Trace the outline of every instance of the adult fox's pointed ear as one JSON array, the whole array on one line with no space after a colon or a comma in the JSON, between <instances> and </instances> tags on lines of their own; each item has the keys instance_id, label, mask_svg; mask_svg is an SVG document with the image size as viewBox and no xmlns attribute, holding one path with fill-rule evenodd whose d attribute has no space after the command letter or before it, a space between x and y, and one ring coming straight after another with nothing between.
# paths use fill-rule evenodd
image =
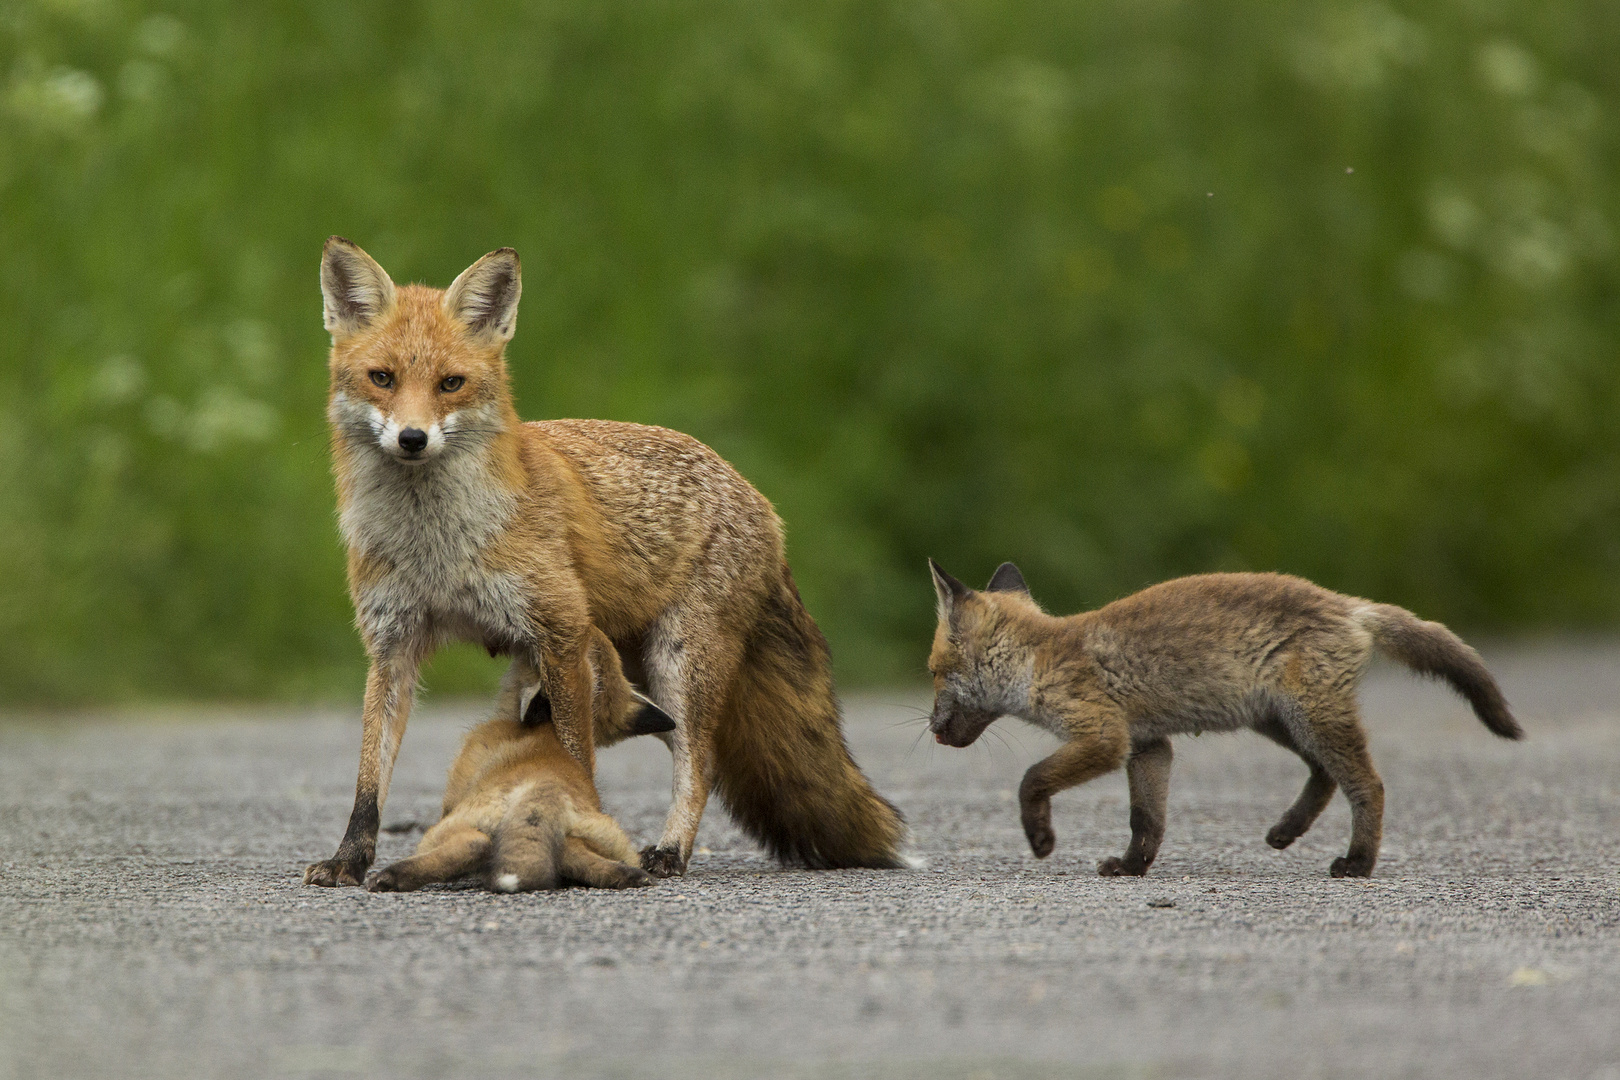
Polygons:
<instances>
[{"instance_id":1,"label":"adult fox's pointed ear","mask_svg":"<svg viewBox=\"0 0 1620 1080\"><path fill-rule=\"evenodd\" d=\"M335 341L348 337L362 330L389 311L395 303L395 286L381 266L359 247L345 238L332 235L324 245L320 272L324 325Z\"/></svg>"},{"instance_id":2,"label":"adult fox's pointed ear","mask_svg":"<svg viewBox=\"0 0 1620 1080\"><path fill-rule=\"evenodd\" d=\"M1029 589L1022 574L1016 565L1009 561L1001 564L994 573L985 591L992 592L1015 592L1029 595Z\"/></svg>"},{"instance_id":3,"label":"adult fox's pointed ear","mask_svg":"<svg viewBox=\"0 0 1620 1080\"><path fill-rule=\"evenodd\" d=\"M677 725L674 720L649 699L638 692L631 691L637 706L636 711L629 719L627 726L628 733L633 736L664 733L676 730Z\"/></svg>"},{"instance_id":4,"label":"adult fox's pointed ear","mask_svg":"<svg viewBox=\"0 0 1620 1080\"><path fill-rule=\"evenodd\" d=\"M521 267L517 252L511 248L501 248L484 256L457 277L446 292L443 302L444 312L463 325L471 336L494 344L508 342L514 335L517 310L521 291Z\"/></svg>"},{"instance_id":5,"label":"adult fox's pointed ear","mask_svg":"<svg viewBox=\"0 0 1620 1080\"><path fill-rule=\"evenodd\" d=\"M958 602L971 592L966 585L943 570L931 557L929 561L938 603L938 615L941 621L949 621L953 610Z\"/></svg>"}]
</instances>

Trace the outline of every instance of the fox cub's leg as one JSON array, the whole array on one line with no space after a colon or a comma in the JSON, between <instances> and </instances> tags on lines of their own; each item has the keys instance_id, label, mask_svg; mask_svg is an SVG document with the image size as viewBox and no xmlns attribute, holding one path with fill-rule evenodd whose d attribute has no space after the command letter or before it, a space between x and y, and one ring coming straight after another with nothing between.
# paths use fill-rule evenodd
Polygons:
<instances>
[{"instance_id":1,"label":"fox cub's leg","mask_svg":"<svg viewBox=\"0 0 1620 1080\"><path fill-rule=\"evenodd\" d=\"M1337 786L1320 762L1316 760L1304 751L1283 724L1274 720L1255 727L1257 732L1299 755L1310 769L1310 775L1298 798L1266 835L1267 843L1277 849L1285 849L1308 830L1331 800Z\"/></svg>"},{"instance_id":2,"label":"fox cub's leg","mask_svg":"<svg viewBox=\"0 0 1620 1080\"><path fill-rule=\"evenodd\" d=\"M1126 767L1130 798L1131 841L1123 856L1106 858L1098 864L1098 873L1103 876L1140 876L1145 874L1155 858L1164 834L1167 816L1167 797L1173 750L1168 739L1162 737L1133 745Z\"/></svg>"},{"instance_id":3,"label":"fox cub's leg","mask_svg":"<svg viewBox=\"0 0 1620 1080\"><path fill-rule=\"evenodd\" d=\"M619 889L651 885L655 882L652 876L639 867L606 858L593 851L579 838L570 836L564 846L561 868L564 878L591 887Z\"/></svg>"},{"instance_id":4,"label":"fox cub's leg","mask_svg":"<svg viewBox=\"0 0 1620 1080\"><path fill-rule=\"evenodd\" d=\"M673 774L673 799L659 844L641 851L641 866L658 878L684 874L715 777L713 729L725 704L739 664L736 648L709 629L727 622L719 614L671 610L660 617L646 639L644 659L653 700L678 724L672 738Z\"/></svg>"},{"instance_id":5,"label":"fox cub's leg","mask_svg":"<svg viewBox=\"0 0 1620 1080\"><path fill-rule=\"evenodd\" d=\"M1030 767L1023 778L1019 792L1022 823L1033 852L1038 859L1047 857L1056 845L1051 823L1050 798L1056 793L1118 768L1126 754L1128 739L1124 718L1109 716L1092 732L1073 738L1048 757Z\"/></svg>"},{"instance_id":6,"label":"fox cub's leg","mask_svg":"<svg viewBox=\"0 0 1620 1080\"><path fill-rule=\"evenodd\" d=\"M1365 736L1354 700L1335 697L1330 699L1304 700L1310 745L1306 748L1318 759L1327 774L1344 792L1352 808L1352 835L1348 853L1331 864L1330 871L1333 877L1370 877L1380 849L1384 795L1383 785L1368 753Z\"/></svg>"},{"instance_id":7,"label":"fox cub's leg","mask_svg":"<svg viewBox=\"0 0 1620 1080\"><path fill-rule=\"evenodd\" d=\"M400 861L373 875L366 882L366 888L373 892L412 891L430 883L451 881L475 872L482 865L490 846L489 836L471 826L455 826L436 837L424 836L423 843L416 855ZM438 841L429 846L430 839Z\"/></svg>"}]
</instances>

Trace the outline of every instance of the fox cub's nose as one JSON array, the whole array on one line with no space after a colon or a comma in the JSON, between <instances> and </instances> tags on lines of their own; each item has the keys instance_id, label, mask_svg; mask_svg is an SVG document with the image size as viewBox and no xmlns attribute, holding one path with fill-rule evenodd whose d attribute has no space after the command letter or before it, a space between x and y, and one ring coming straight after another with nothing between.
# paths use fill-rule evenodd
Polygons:
<instances>
[{"instance_id":1,"label":"fox cub's nose","mask_svg":"<svg viewBox=\"0 0 1620 1080\"><path fill-rule=\"evenodd\" d=\"M416 428L405 428L399 432L398 441L400 448L409 453L417 453L426 448L429 440L426 432Z\"/></svg>"}]
</instances>

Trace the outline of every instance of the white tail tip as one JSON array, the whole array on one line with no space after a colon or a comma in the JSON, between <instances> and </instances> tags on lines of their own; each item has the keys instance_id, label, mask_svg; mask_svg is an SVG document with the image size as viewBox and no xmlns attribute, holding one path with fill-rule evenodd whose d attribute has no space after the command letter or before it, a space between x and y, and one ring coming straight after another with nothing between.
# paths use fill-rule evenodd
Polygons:
<instances>
[{"instance_id":1,"label":"white tail tip","mask_svg":"<svg viewBox=\"0 0 1620 1080\"><path fill-rule=\"evenodd\" d=\"M510 873L498 875L493 884L494 890L506 893L515 893L519 889L520 881L517 875Z\"/></svg>"}]
</instances>

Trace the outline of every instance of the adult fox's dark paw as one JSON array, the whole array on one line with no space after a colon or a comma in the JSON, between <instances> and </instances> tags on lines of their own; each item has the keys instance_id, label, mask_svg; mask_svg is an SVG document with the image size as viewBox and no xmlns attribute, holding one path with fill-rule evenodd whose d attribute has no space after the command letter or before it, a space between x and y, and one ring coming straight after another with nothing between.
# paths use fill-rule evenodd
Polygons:
<instances>
[{"instance_id":1,"label":"adult fox's dark paw","mask_svg":"<svg viewBox=\"0 0 1620 1080\"><path fill-rule=\"evenodd\" d=\"M333 859L308 864L304 874L304 884L327 887L348 886L358 886L362 884L367 868L366 864L343 859Z\"/></svg>"},{"instance_id":2,"label":"adult fox's dark paw","mask_svg":"<svg viewBox=\"0 0 1620 1080\"><path fill-rule=\"evenodd\" d=\"M686 868L686 860L682 858L678 850L662 847L648 847L640 853L641 868L654 877L666 878L684 875Z\"/></svg>"}]
</instances>

